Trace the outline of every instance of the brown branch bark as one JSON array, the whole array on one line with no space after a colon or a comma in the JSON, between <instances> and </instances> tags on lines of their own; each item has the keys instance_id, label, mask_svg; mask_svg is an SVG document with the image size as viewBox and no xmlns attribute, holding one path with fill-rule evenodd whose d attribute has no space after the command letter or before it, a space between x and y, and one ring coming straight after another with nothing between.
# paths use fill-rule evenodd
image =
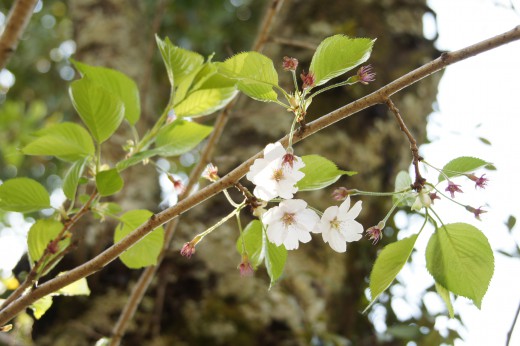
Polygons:
<instances>
[{"instance_id":1,"label":"brown branch bark","mask_svg":"<svg viewBox=\"0 0 520 346\"><path fill-rule=\"evenodd\" d=\"M0 326L6 323L32 303L44 296L76 281L97 272L146 235L156 228L186 212L186 211L232 186L242 178L247 172L254 160L262 156L262 152L259 152L214 183L181 201L177 204L157 214L152 215L150 219L121 240L92 259L62 275L46 282L29 293L17 299L0 312ZM449 53L444 53L438 58L408 73L387 85L368 95L323 116L307 125L306 130L294 136L293 142L297 142L319 131L368 107L385 102L391 95L444 68L449 65L463 60L478 54L520 39L520 25L509 31L460 50ZM283 145L287 145L289 137L285 136L280 141Z\"/></svg>"},{"instance_id":2,"label":"brown branch bark","mask_svg":"<svg viewBox=\"0 0 520 346\"><path fill-rule=\"evenodd\" d=\"M11 57L14 53L18 45L20 39L31 17L38 0L18 0L13 5L8 16L7 23L0 39L0 71L4 68Z\"/></svg>"}]
</instances>

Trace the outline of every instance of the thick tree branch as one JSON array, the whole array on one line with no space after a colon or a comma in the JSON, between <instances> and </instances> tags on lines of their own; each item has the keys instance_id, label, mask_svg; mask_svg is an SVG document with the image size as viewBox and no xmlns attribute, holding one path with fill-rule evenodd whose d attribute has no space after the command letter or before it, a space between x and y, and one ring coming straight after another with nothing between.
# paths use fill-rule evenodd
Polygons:
<instances>
[{"instance_id":1,"label":"thick tree branch","mask_svg":"<svg viewBox=\"0 0 520 346\"><path fill-rule=\"evenodd\" d=\"M18 0L13 5L8 16L7 23L0 39L0 71L4 68L11 57L14 53L18 45L18 43L31 17L38 0Z\"/></svg>"},{"instance_id":2,"label":"thick tree branch","mask_svg":"<svg viewBox=\"0 0 520 346\"><path fill-rule=\"evenodd\" d=\"M157 264L146 268L141 275L133 290L112 331L112 337L110 342L110 346L119 346L128 326L128 322L132 319L138 306L164 258L165 254L169 248L179 221L179 218L169 222L165 229L164 242L164 246L157 260ZM210 161L217 143L220 139L232 109L237 104L238 96L226 106L219 114L215 122L213 130L200 156L200 160L191 172L187 185L183 194L179 197L179 201L186 198L199 180L206 166ZM284 0L272 0L265 14L252 50L261 51L264 47L272 28L275 18L283 4Z\"/></svg>"},{"instance_id":3,"label":"thick tree branch","mask_svg":"<svg viewBox=\"0 0 520 346\"><path fill-rule=\"evenodd\" d=\"M262 156L262 152L259 152L216 182L206 187L169 208L155 215L120 241L104 251L94 258L62 275L47 282L13 302L0 312L0 326L8 322L17 314L38 299L78 280L97 272L154 229L175 218L198 204L232 186L242 178L256 159ZM334 111L308 124L303 132L295 135L292 141L297 142L335 123L371 106L382 103L392 95L404 88L413 84L429 75L442 69L449 65L516 40L520 40L520 25L512 30L502 34L454 52L443 54L438 58L412 71L374 92ZM289 137L285 136L280 141L283 145L287 145Z\"/></svg>"}]
</instances>

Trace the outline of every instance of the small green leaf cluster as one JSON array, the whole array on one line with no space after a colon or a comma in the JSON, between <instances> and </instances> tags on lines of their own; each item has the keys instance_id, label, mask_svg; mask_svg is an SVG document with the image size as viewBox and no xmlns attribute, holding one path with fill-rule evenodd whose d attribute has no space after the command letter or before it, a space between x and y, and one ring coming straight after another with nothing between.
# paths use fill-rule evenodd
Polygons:
<instances>
[{"instance_id":1,"label":"small green leaf cluster","mask_svg":"<svg viewBox=\"0 0 520 346\"><path fill-rule=\"evenodd\" d=\"M428 271L434 279L437 292L445 302L450 316L454 316L451 294L470 298L479 309L494 272L494 259L493 252L485 235L475 226L465 223L444 224L433 208L434 201L441 195L441 199L450 201L474 213L477 220L484 211L465 205L446 195L438 188L438 184L448 181L448 186L445 191L450 192L453 196L455 192L462 192L459 185L454 184L451 179L458 177L464 177L474 182L476 187L484 188L488 180L482 176L478 179L472 172L481 168L495 169L491 164L481 159L472 157L460 157L450 161L440 169L425 163L439 172L437 186L426 183L423 189L417 192L412 190L412 180L408 173L403 171L397 175L395 183L394 205L409 207L416 211L425 210L423 214L425 221L420 231L416 234L388 245L381 251L375 263L370 276L370 287L372 298L370 305L387 289L408 260L424 226L429 221L435 229L428 242L426 250L426 266Z\"/></svg>"}]
</instances>

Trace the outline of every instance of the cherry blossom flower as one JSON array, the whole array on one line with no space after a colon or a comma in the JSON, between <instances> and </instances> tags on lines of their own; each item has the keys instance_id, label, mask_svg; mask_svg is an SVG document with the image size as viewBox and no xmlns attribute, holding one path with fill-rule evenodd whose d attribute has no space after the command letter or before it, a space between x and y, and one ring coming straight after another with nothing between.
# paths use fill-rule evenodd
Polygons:
<instances>
[{"instance_id":1,"label":"cherry blossom flower","mask_svg":"<svg viewBox=\"0 0 520 346\"><path fill-rule=\"evenodd\" d=\"M298 65L298 60L295 58L284 56L282 66L284 70L289 71L295 71Z\"/></svg>"},{"instance_id":2,"label":"cherry blossom flower","mask_svg":"<svg viewBox=\"0 0 520 346\"><path fill-rule=\"evenodd\" d=\"M431 196L430 192L427 188L423 188L420 192L417 193L417 196L412 206L411 207L412 210L418 211L424 207L429 208L433 202Z\"/></svg>"},{"instance_id":3,"label":"cherry blossom flower","mask_svg":"<svg viewBox=\"0 0 520 346\"><path fill-rule=\"evenodd\" d=\"M371 82L375 81L375 79L376 73L374 73L371 65L365 65L367 66L362 66L357 72L357 81L365 85L369 84Z\"/></svg>"},{"instance_id":4,"label":"cherry blossom flower","mask_svg":"<svg viewBox=\"0 0 520 346\"><path fill-rule=\"evenodd\" d=\"M263 200L268 201L274 198L279 197L286 199L291 199L298 189L295 184L304 177L304 173L299 170L305 166L301 158L292 154L291 161L292 165L288 164L286 151L280 143L276 142L275 144L268 144L264 150L264 157L256 160L251 167L247 175L247 179L254 183L256 186L253 192L256 197Z\"/></svg>"},{"instance_id":5,"label":"cherry blossom flower","mask_svg":"<svg viewBox=\"0 0 520 346\"><path fill-rule=\"evenodd\" d=\"M210 181L214 182L218 180L219 179L218 172L218 167L215 166L211 163L209 163L206 167L202 174L202 177Z\"/></svg>"},{"instance_id":6,"label":"cherry blossom flower","mask_svg":"<svg viewBox=\"0 0 520 346\"><path fill-rule=\"evenodd\" d=\"M361 200L359 201L350 209L350 196L348 196L340 206L332 206L326 209L323 214L319 223L317 224L315 232L318 233L322 233L323 240L331 246L331 248L337 252L345 252L347 248L346 243L360 240L364 231L362 224L354 220L360 213L362 206Z\"/></svg>"},{"instance_id":7,"label":"cherry blossom flower","mask_svg":"<svg viewBox=\"0 0 520 346\"><path fill-rule=\"evenodd\" d=\"M307 203L299 199L291 199L280 202L279 206L269 209L262 217L262 222L267 226L267 234L269 241L278 246L283 244L287 250L293 250L299 248L299 242L306 243L311 240L310 232L312 232L319 220L319 216L312 210L307 208Z\"/></svg>"},{"instance_id":8,"label":"cherry blossom flower","mask_svg":"<svg viewBox=\"0 0 520 346\"><path fill-rule=\"evenodd\" d=\"M454 198L455 196L455 192L459 192L462 193L464 192L460 189L460 185L458 185L452 182L453 181L448 181L448 187L444 190L451 193L451 198Z\"/></svg>"},{"instance_id":9,"label":"cherry blossom flower","mask_svg":"<svg viewBox=\"0 0 520 346\"><path fill-rule=\"evenodd\" d=\"M489 180L489 179L484 177L485 175L484 173L480 178L476 176L473 174L466 174L466 177L475 182L475 188L479 187L483 189L484 189L487 184L487 183Z\"/></svg>"}]
</instances>

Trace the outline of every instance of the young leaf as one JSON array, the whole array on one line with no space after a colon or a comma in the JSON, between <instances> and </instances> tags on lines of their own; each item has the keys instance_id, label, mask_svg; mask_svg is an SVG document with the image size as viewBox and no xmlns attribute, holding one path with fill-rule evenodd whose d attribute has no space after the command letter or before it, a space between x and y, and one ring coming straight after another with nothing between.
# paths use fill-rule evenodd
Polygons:
<instances>
[{"instance_id":1,"label":"young leaf","mask_svg":"<svg viewBox=\"0 0 520 346\"><path fill-rule=\"evenodd\" d=\"M88 160L83 158L82 160L76 161L71 167L65 176L63 181L63 185L62 189L66 197L71 200L74 200L76 193L77 187L80 179L82 175L86 164Z\"/></svg>"},{"instance_id":2,"label":"young leaf","mask_svg":"<svg viewBox=\"0 0 520 346\"><path fill-rule=\"evenodd\" d=\"M101 143L108 139L118 128L124 117L125 108L123 102L116 96L109 92L98 84L87 77L71 82L69 93L74 107L83 121L89 129L92 135L97 142Z\"/></svg>"},{"instance_id":3,"label":"young leaf","mask_svg":"<svg viewBox=\"0 0 520 346\"><path fill-rule=\"evenodd\" d=\"M213 127L198 124L194 122L184 121L176 121L162 128L159 132L156 138L156 147L154 150L158 155L167 156L173 156L180 155L189 151L192 149L211 133Z\"/></svg>"},{"instance_id":4,"label":"young leaf","mask_svg":"<svg viewBox=\"0 0 520 346\"><path fill-rule=\"evenodd\" d=\"M309 70L314 74L316 86L324 84L333 78L341 75L361 64L368 60L371 53L373 44L375 40L364 38L352 38L342 35L336 35L327 38L321 42L313 56Z\"/></svg>"},{"instance_id":5,"label":"young leaf","mask_svg":"<svg viewBox=\"0 0 520 346\"><path fill-rule=\"evenodd\" d=\"M264 260L264 251L262 223L258 220L254 220L249 223L243 231L243 233L238 239L236 245L237 252L242 255L244 245L250 262L254 269Z\"/></svg>"},{"instance_id":6,"label":"young leaf","mask_svg":"<svg viewBox=\"0 0 520 346\"><path fill-rule=\"evenodd\" d=\"M430 239L426 251L426 265L429 272L439 284L455 294L469 298L480 309L482 300L488 288L494 269L494 259L492 250L485 235L479 230L471 225L463 223L446 224L441 228L437 229Z\"/></svg>"},{"instance_id":7,"label":"young leaf","mask_svg":"<svg viewBox=\"0 0 520 346\"><path fill-rule=\"evenodd\" d=\"M175 113L178 117L196 117L210 114L222 108L229 103L229 102L237 93L236 88L232 87L230 88L208 89L201 89L189 94L184 100L174 107Z\"/></svg>"},{"instance_id":8,"label":"young leaf","mask_svg":"<svg viewBox=\"0 0 520 346\"><path fill-rule=\"evenodd\" d=\"M36 133L37 138L22 149L22 152L27 155L44 155L55 156L60 159L66 161L73 162L94 154L94 145L91 137L87 131L81 126L70 122L64 122L40 131Z\"/></svg>"},{"instance_id":9,"label":"young leaf","mask_svg":"<svg viewBox=\"0 0 520 346\"><path fill-rule=\"evenodd\" d=\"M64 287L53 293L51 294L54 295L72 296L83 295L90 295L91 292L88 286L88 284L86 278L82 278ZM57 275L59 276L64 274L65 273L61 273Z\"/></svg>"},{"instance_id":10,"label":"young leaf","mask_svg":"<svg viewBox=\"0 0 520 346\"><path fill-rule=\"evenodd\" d=\"M401 191L411 187L412 183L412 180L408 172L404 171L400 171L396 176L395 185L395 191ZM398 194L392 197L394 203L401 199L400 205L409 206L413 205L415 199L414 195L410 192ZM401 198L406 195L404 199Z\"/></svg>"},{"instance_id":11,"label":"young leaf","mask_svg":"<svg viewBox=\"0 0 520 346\"><path fill-rule=\"evenodd\" d=\"M283 245L277 246L266 239L266 235L263 231L263 237L265 260L265 265L269 276L271 280L270 284L270 288L272 287L282 274L284 269L287 257L287 250Z\"/></svg>"},{"instance_id":12,"label":"young leaf","mask_svg":"<svg viewBox=\"0 0 520 346\"><path fill-rule=\"evenodd\" d=\"M156 35L156 40L163 59L172 88L173 89L176 85L180 85L187 76L203 64L204 58L199 54L173 45L168 37L163 41Z\"/></svg>"},{"instance_id":13,"label":"young leaf","mask_svg":"<svg viewBox=\"0 0 520 346\"><path fill-rule=\"evenodd\" d=\"M141 163L144 160L159 154L158 150L153 149L152 150L148 150L136 153L127 159L124 160L117 163L116 166L117 170L120 172L131 166Z\"/></svg>"},{"instance_id":14,"label":"young leaf","mask_svg":"<svg viewBox=\"0 0 520 346\"><path fill-rule=\"evenodd\" d=\"M277 93L273 90L273 86L278 86L278 76L271 59L257 52L243 52L232 57L221 63L217 64L218 71L227 77L238 81L238 89L254 99L261 101L268 102L277 100Z\"/></svg>"},{"instance_id":15,"label":"young leaf","mask_svg":"<svg viewBox=\"0 0 520 346\"><path fill-rule=\"evenodd\" d=\"M28 233L27 240L29 258L32 264L33 263L39 260L50 242L58 235L63 228L63 224L53 219L38 219L31 227ZM58 243L60 251L70 243L70 238L66 238Z\"/></svg>"},{"instance_id":16,"label":"young leaf","mask_svg":"<svg viewBox=\"0 0 520 346\"><path fill-rule=\"evenodd\" d=\"M441 170L449 177L455 177L460 175L464 173L468 173L485 166L490 165L490 163L478 158L472 157L459 157L448 162ZM444 174L439 174L438 182L442 182L445 178Z\"/></svg>"},{"instance_id":17,"label":"young leaf","mask_svg":"<svg viewBox=\"0 0 520 346\"><path fill-rule=\"evenodd\" d=\"M150 233L129 249L119 256L121 260L128 268L135 269L157 264L157 258L162 248L163 244L164 231L161 226ZM154 214L147 210L134 210L126 213L120 218L121 223L117 227L114 236L114 243L116 243L122 239L131 232L149 219Z\"/></svg>"},{"instance_id":18,"label":"young leaf","mask_svg":"<svg viewBox=\"0 0 520 346\"><path fill-rule=\"evenodd\" d=\"M445 302L450 318L454 318L454 311L453 306L451 301L450 292L445 288L437 282L435 282L435 285L437 292L443 300Z\"/></svg>"},{"instance_id":19,"label":"young leaf","mask_svg":"<svg viewBox=\"0 0 520 346\"><path fill-rule=\"evenodd\" d=\"M37 300L28 307L32 310L33 310L33 314L35 319L40 319L45 313L52 305L52 297L51 295L47 295Z\"/></svg>"},{"instance_id":20,"label":"young leaf","mask_svg":"<svg viewBox=\"0 0 520 346\"><path fill-rule=\"evenodd\" d=\"M140 114L140 103L139 92L136 83L129 77L119 71L107 68L87 65L71 59L71 61L78 70L85 76L120 99L124 105L124 116L129 123L133 125L139 120Z\"/></svg>"},{"instance_id":21,"label":"young leaf","mask_svg":"<svg viewBox=\"0 0 520 346\"><path fill-rule=\"evenodd\" d=\"M0 187L0 209L7 211L12 211L26 213L36 211L50 207L50 198L48 193L42 185L36 181L31 179L22 177L23 178L16 178L5 181Z\"/></svg>"},{"instance_id":22,"label":"young leaf","mask_svg":"<svg viewBox=\"0 0 520 346\"><path fill-rule=\"evenodd\" d=\"M345 171L338 169L335 163L319 155L307 155L301 157L305 165L301 170L305 175L296 185L299 191L305 191L321 189L334 183L343 175L351 176L358 173L351 171Z\"/></svg>"},{"instance_id":23,"label":"young leaf","mask_svg":"<svg viewBox=\"0 0 520 346\"><path fill-rule=\"evenodd\" d=\"M119 174L117 169L111 169L109 170L101 171L96 174L96 186L98 191L101 196L107 196L112 195L116 193L121 190L124 184L123 180Z\"/></svg>"},{"instance_id":24,"label":"young leaf","mask_svg":"<svg viewBox=\"0 0 520 346\"><path fill-rule=\"evenodd\" d=\"M387 289L400 271L407 261L412 251L418 236L419 235L413 235L411 236L387 245L380 253L374 264L374 266L370 275L370 289L372 299L370 305L377 299L379 295Z\"/></svg>"}]
</instances>

